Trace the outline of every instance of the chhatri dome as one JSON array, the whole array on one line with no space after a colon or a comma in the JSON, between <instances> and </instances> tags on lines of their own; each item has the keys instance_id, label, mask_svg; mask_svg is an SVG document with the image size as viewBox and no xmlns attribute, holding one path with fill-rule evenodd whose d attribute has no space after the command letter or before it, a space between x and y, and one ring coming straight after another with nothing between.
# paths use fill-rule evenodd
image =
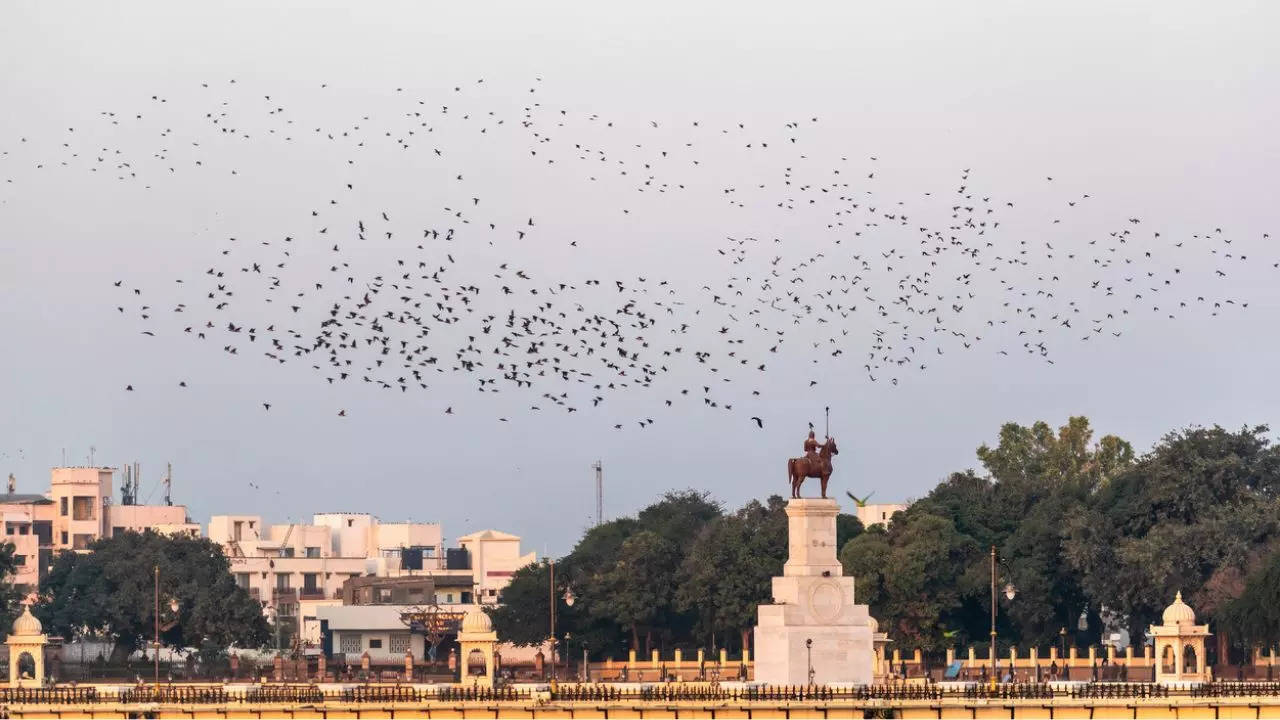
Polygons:
<instances>
[{"instance_id":1,"label":"chhatri dome","mask_svg":"<svg viewBox=\"0 0 1280 720\"><path fill-rule=\"evenodd\" d=\"M37 636L43 634L42 624L36 617L31 614L29 605L24 605L23 613L15 620L12 628L11 635L20 636Z\"/></svg>"},{"instance_id":2,"label":"chhatri dome","mask_svg":"<svg viewBox=\"0 0 1280 720\"><path fill-rule=\"evenodd\" d=\"M1165 609L1162 616L1162 623L1166 626L1195 626L1195 614L1192 608L1183 601L1180 590L1178 591L1175 598L1174 602Z\"/></svg>"},{"instance_id":3,"label":"chhatri dome","mask_svg":"<svg viewBox=\"0 0 1280 720\"><path fill-rule=\"evenodd\" d=\"M492 631L492 623L487 613L477 607L473 607L465 615L462 622L461 631L464 633L487 633Z\"/></svg>"}]
</instances>

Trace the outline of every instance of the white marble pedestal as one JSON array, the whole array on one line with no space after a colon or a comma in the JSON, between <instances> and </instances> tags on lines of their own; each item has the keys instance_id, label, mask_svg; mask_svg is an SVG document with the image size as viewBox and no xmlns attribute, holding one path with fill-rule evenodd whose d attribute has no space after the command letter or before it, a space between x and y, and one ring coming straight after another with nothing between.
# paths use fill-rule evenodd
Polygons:
<instances>
[{"instance_id":1,"label":"white marble pedestal","mask_svg":"<svg viewBox=\"0 0 1280 720\"><path fill-rule=\"evenodd\" d=\"M755 629L755 681L768 684L872 684L874 650L868 608L854 603L854 582L852 577L844 577L837 557L836 538L836 517L840 508L833 499L791 499L786 507L789 523L788 560L784 566L784 575L772 579L773 603L758 606L758 624Z\"/></svg>"}]
</instances>

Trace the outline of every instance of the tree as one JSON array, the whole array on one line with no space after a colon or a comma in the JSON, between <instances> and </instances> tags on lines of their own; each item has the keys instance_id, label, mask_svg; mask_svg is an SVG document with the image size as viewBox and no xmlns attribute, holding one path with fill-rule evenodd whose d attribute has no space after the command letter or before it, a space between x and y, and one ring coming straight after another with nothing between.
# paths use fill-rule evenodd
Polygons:
<instances>
[{"instance_id":1,"label":"tree","mask_svg":"<svg viewBox=\"0 0 1280 720\"><path fill-rule=\"evenodd\" d=\"M143 533L128 532L95 541L86 555L67 550L58 555L41 588L40 602L33 610L51 634L73 636L83 629L102 632L114 640L117 659L145 646L153 636L155 567L160 568L162 623L161 642L170 647L261 647L270 639L260 604L236 584L221 548L205 538L162 535L150 531ZM168 606L172 600L179 605L175 615Z\"/></svg>"},{"instance_id":2,"label":"tree","mask_svg":"<svg viewBox=\"0 0 1280 720\"><path fill-rule=\"evenodd\" d=\"M672 605L675 574L679 560L675 545L654 531L642 530L630 537L622 544L616 564L604 576L601 584L604 594L600 599L599 610L618 625L630 629L633 647L639 648L639 631L645 628L645 653L649 652L652 646L652 631L667 614Z\"/></svg>"},{"instance_id":3,"label":"tree","mask_svg":"<svg viewBox=\"0 0 1280 720\"><path fill-rule=\"evenodd\" d=\"M11 581L18 569L17 560L15 554L15 545L10 542L1 542L0 547L0 590L0 632L7 633L13 622L21 612L21 603L23 599L23 594Z\"/></svg>"},{"instance_id":4,"label":"tree","mask_svg":"<svg viewBox=\"0 0 1280 720\"><path fill-rule=\"evenodd\" d=\"M1280 488L1280 455L1265 437L1264 425L1232 432L1216 426L1168 433L1151 452L1099 489L1086 508L1071 518L1066 554L1091 600L1127 617L1131 637L1140 637L1147 625L1156 620L1178 590L1205 617L1219 622L1218 611L1227 607L1218 591L1228 575L1242 573L1259 549L1277 537L1277 492Z\"/></svg>"},{"instance_id":5,"label":"tree","mask_svg":"<svg viewBox=\"0 0 1280 720\"><path fill-rule=\"evenodd\" d=\"M1250 647L1274 647L1280 643L1280 604L1276 603L1280 595L1280 552L1273 551L1265 559L1248 577L1240 593L1224 605L1220 614L1223 628Z\"/></svg>"},{"instance_id":6,"label":"tree","mask_svg":"<svg viewBox=\"0 0 1280 720\"><path fill-rule=\"evenodd\" d=\"M857 516L845 513L839 513L836 519L836 527L837 539L836 544L837 552L844 547L847 542L862 533L865 529L862 523Z\"/></svg>"},{"instance_id":7,"label":"tree","mask_svg":"<svg viewBox=\"0 0 1280 720\"><path fill-rule=\"evenodd\" d=\"M948 630L957 626L965 610L964 603L970 584L965 577L967 571L980 561L982 554L979 544L958 531L950 519L926 513L902 513L890 526L887 532L871 529L852 540L841 550L840 559L845 571L855 577L857 602L870 604L872 613L881 621L881 629L899 641L928 649L944 646Z\"/></svg>"},{"instance_id":8,"label":"tree","mask_svg":"<svg viewBox=\"0 0 1280 720\"><path fill-rule=\"evenodd\" d=\"M494 629L503 641L523 646L540 645L548 640L550 629L550 610L551 594L549 565L546 561L531 563L515 571L509 584L503 591L501 605L488 610ZM563 596L563 582L557 582L560 586L558 598Z\"/></svg>"},{"instance_id":9,"label":"tree","mask_svg":"<svg viewBox=\"0 0 1280 720\"><path fill-rule=\"evenodd\" d=\"M1087 602L1080 575L1067 561L1064 554L1067 526L1062 519L1080 513L1094 494L1134 462L1130 444L1110 434L1093 443L1093 432L1086 417L1072 417L1055 432L1045 421L1026 426L1008 422L1001 428L997 446L980 445L976 454L990 475L984 478L970 472L956 473L909 509L908 513L928 513L951 519L960 535L973 539L982 550L996 546L998 584L1013 584L1018 590L1017 600L998 612L1000 636L1018 644L1044 644L1054 642L1061 627L1070 626ZM990 627L990 556L984 552L980 562L966 569L964 611L951 620L960 625L951 629L971 638L985 637Z\"/></svg>"},{"instance_id":10,"label":"tree","mask_svg":"<svg viewBox=\"0 0 1280 720\"><path fill-rule=\"evenodd\" d=\"M747 646L747 636L756 623L758 605L772 600L772 578L781 575L787 552L787 522L784 499L776 495L769 498L767 506L753 500L735 513L715 519L706 526L687 552L681 567L676 599L679 609L694 613L697 618L695 636L706 638L712 647L728 646L730 636L737 635L742 638L740 647ZM725 637L723 645L717 642L717 636Z\"/></svg>"}]
</instances>

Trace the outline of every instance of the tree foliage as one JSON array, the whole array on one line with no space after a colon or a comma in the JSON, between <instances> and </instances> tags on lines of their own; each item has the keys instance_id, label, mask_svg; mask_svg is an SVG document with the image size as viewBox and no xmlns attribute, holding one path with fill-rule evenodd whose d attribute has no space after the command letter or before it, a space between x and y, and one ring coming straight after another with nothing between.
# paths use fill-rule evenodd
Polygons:
<instances>
[{"instance_id":1,"label":"tree foliage","mask_svg":"<svg viewBox=\"0 0 1280 720\"><path fill-rule=\"evenodd\" d=\"M867 604L885 632L902 647L934 649L988 641L991 615L991 547L997 548L997 587L1014 586L1014 600L997 593L997 633L1002 644L1054 645L1065 627L1076 644L1098 643L1104 630L1102 613L1127 623L1135 643L1179 589L1221 641L1233 637L1236 644L1280 642L1280 617L1274 606L1280 591L1280 454L1266 438L1267 428L1194 428L1170 433L1140 458L1128 442L1110 434L1096 440L1087 418L1073 417L1056 429L1044 422L1002 425L996 443L976 449L982 471L955 472L885 526L862 527L851 514L837 517L840 563L856 583L856 602ZM646 653L651 646L739 647L756 620L756 606L771 601L771 578L781 573L788 541L784 499L773 497L726 514L703 493L671 492L636 515L592 528L557 566L557 576L578 598L572 609L557 600L558 625L595 651L619 652L629 646ZM545 567L518 572L494 616L500 635L532 644L545 638L548 595ZM1083 612L1088 630L1075 629Z\"/></svg>"},{"instance_id":2,"label":"tree foliage","mask_svg":"<svg viewBox=\"0 0 1280 720\"><path fill-rule=\"evenodd\" d=\"M18 568L14 544L10 542L0 542L0 579L0 611L0 632L7 634L17 616L21 614L22 593L11 581Z\"/></svg>"},{"instance_id":3,"label":"tree foliage","mask_svg":"<svg viewBox=\"0 0 1280 720\"><path fill-rule=\"evenodd\" d=\"M270 639L260 604L235 582L221 548L206 538L128 532L95 541L87 554L65 551L58 555L41 588L40 601L33 610L49 633L75 638L86 631L107 634L116 644L117 654L130 653L146 645L153 639L155 616L155 568L160 572L161 642L170 647L260 647ZM176 600L178 608L175 614L169 605Z\"/></svg>"}]
</instances>

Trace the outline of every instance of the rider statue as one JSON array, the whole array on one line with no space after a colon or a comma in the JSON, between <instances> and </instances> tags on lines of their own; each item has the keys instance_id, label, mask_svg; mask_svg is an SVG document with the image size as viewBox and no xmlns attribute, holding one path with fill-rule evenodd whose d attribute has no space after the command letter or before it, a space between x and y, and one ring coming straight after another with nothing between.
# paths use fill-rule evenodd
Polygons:
<instances>
[{"instance_id":1,"label":"rider statue","mask_svg":"<svg viewBox=\"0 0 1280 720\"><path fill-rule=\"evenodd\" d=\"M804 442L804 449L805 457L815 464L818 460L818 452L820 445L816 439L815 432L810 430L807 437Z\"/></svg>"}]
</instances>

